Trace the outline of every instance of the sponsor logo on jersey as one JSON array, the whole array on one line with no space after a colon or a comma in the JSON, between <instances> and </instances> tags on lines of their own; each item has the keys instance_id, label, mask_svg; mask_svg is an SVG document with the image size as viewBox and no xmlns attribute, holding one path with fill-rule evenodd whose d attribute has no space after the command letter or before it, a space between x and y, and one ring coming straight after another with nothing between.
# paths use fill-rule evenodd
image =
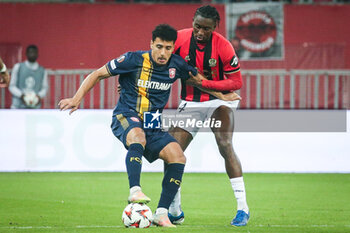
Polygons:
<instances>
[{"instance_id":1,"label":"sponsor logo on jersey","mask_svg":"<svg viewBox=\"0 0 350 233\"><path fill-rule=\"evenodd\" d=\"M110 63L111 67L113 70L117 68L116 67L115 60L112 60Z\"/></svg>"},{"instance_id":2,"label":"sponsor logo on jersey","mask_svg":"<svg viewBox=\"0 0 350 233\"><path fill-rule=\"evenodd\" d=\"M209 59L209 66L211 67L215 67L217 63L217 60L213 58Z\"/></svg>"},{"instance_id":3,"label":"sponsor logo on jersey","mask_svg":"<svg viewBox=\"0 0 350 233\"><path fill-rule=\"evenodd\" d=\"M139 79L137 85L140 87L152 89L161 90L167 90L171 88L172 83L162 83L154 81L151 81Z\"/></svg>"},{"instance_id":4,"label":"sponsor logo on jersey","mask_svg":"<svg viewBox=\"0 0 350 233\"><path fill-rule=\"evenodd\" d=\"M169 78L171 78L171 79L175 77L176 73L176 69L174 68L170 68L169 71Z\"/></svg>"},{"instance_id":5,"label":"sponsor logo on jersey","mask_svg":"<svg viewBox=\"0 0 350 233\"><path fill-rule=\"evenodd\" d=\"M233 67L237 67L239 62L238 63L238 58L235 56L234 55L230 63L230 65Z\"/></svg>"}]
</instances>

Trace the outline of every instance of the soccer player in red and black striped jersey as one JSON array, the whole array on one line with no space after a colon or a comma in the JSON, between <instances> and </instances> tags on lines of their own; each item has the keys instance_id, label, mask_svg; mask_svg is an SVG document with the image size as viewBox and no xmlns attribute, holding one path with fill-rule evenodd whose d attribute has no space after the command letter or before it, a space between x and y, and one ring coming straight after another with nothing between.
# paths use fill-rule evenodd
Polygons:
<instances>
[{"instance_id":1,"label":"soccer player in red and black striped jersey","mask_svg":"<svg viewBox=\"0 0 350 233\"><path fill-rule=\"evenodd\" d=\"M209 90L225 92L232 92L241 88L242 84L239 61L230 42L221 35L214 31L220 20L220 16L215 7L207 5L197 9L193 19L193 28L185 29L178 31L178 38L175 44L175 52L185 59L190 65L195 67L209 80L202 80L201 88ZM250 214L246 199L245 187L242 172L242 168L239 159L234 151L232 143L232 138L234 126L233 115L233 109L237 108L239 100L229 102L220 100L214 96L195 87L190 85L183 79L182 84L181 98L182 100L176 114L191 114L214 118L222 122L221 128L212 128L219 150L225 161L226 171L231 182L234 193L237 200L237 214L231 222L232 226L245 226L249 220ZM175 127L169 131L179 143L183 150L185 150L199 129L191 129ZM184 219L184 212L181 210L180 189L169 209L169 218L174 223L181 224Z\"/></svg>"},{"instance_id":2,"label":"soccer player in red and black striped jersey","mask_svg":"<svg viewBox=\"0 0 350 233\"><path fill-rule=\"evenodd\" d=\"M178 31L178 38L175 44L175 53L183 57L191 65L197 68L205 75L208 80L202 80L202 87L204 88L219 91L232 91L240 89L242 85L242 81L238 59L230 42L220 34L214 31L213 31L210 36L200 32L205 31L210 32L210 27L206 26L203 29L196 20L194 24L194 28L185 29ZM186 85L186 82L182 82L181 100L200 102L217 99L217 98L207 93L202 91L196 87L190 85ZM202 18L203 22L211 22L211 19ZM201 18L200 14L196 19Z\"/></svg>"}]
</instances>

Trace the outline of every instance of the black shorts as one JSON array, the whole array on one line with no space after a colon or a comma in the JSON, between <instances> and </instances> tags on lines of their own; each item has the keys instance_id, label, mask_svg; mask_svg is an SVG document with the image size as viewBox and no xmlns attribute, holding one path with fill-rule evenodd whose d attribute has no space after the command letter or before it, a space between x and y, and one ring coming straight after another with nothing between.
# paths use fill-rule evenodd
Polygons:
<instances>
[{"instance_id":1,"label":"black shorts","mask_svg":"<svg viewBox=\"0 0 350 233\"><path fill-rule=\"evenodd\" d=\"M145 134L146 138L146 144L144 154L143 156L151 163L159 158L159 154L162 149L167 145L172 142L177 142L169 133L164 131L160 129L144 129ZM126 141L126 137L130 130L137 127L143 129L143 121L138 117L137 113L129 112L121 112L113 115L111 127L114 135L121 141L126 149L128 148Z\"/></svg>"}]
</instances>

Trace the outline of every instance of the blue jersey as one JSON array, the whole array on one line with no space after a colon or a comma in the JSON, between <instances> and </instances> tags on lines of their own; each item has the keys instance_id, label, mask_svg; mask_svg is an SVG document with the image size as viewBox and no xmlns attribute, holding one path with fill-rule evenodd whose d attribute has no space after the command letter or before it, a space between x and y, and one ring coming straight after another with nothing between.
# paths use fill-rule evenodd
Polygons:
<instances>
[{"instance_id":1,"label":"blue jersey","mask_svg":"<svg viewBox=\"0 0 350 233\"><path fill-rule=\"evenodd\" d=\"M170 94L170 89L172 85L178 78L185 79L189 79L189 71L191 71L195 76L197 73L196 69L188 65L180 56L173 54L166 65L157 65L153 60L151 56L151 51L138 51L134 52L128 52L116 59L109 61L106 65L108 71L112 76L119 75L119 82L121 86L121 91L120 98L117 105L114 110L114 114L118 112L132 111L137 113L142 120L144 112L154 112L158 110L161 113L167 102Z\"/></svg>"}]
</instances>

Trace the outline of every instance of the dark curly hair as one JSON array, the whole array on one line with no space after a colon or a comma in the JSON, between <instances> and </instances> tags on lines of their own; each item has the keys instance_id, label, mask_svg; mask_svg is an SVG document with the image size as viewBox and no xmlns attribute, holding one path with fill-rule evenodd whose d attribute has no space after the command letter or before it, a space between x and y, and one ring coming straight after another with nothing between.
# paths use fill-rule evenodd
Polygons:
<instances>
[{"instance_id":1,"label":"dark curly hair","mask_svg":"<svg viewBox=\"0 0 350 233\"><path fill-rule=\"evenodd\" d=\"M167 41L171 41L175 42L177 38L177 32L174 28L167 24L159 24L152 32L152 40L154 41L157 37L161 39L162 40Z\"/></svg>"},{"instance_id":2,"label":"dark curly hair","mask_svg":"<svg viewBox=\"0 0 350 233\"><path fill-rule=\"evenodd\" d=\"M219 25L220 21L220 16L216 8L212 6L208 5L204 5L206 6L199 7L196 11L194 17L194 18L199 15L205 18L209 18L213 20L217 26Z\"/></svg>"}]
</instances>

